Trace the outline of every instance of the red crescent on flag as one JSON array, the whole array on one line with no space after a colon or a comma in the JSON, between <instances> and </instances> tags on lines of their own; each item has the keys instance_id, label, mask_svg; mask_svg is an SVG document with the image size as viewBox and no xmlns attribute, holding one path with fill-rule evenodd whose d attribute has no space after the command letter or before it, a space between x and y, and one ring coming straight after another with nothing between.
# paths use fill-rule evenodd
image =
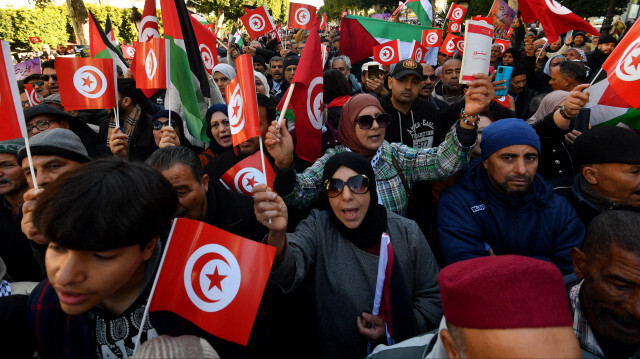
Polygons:
<instances>
[{"instance_id":1,"label":"red crescent on flag","mask_svg":"<svg viewBox=\"0 0 640 359\"><path fill-rule=\"evenodd\" d=\"M212 300L207 297L202 290L200 283L200 278L203 267L208 263L213 260L220 260L230 266L226 259L220 254L215 252L210 252L205 254L198 258L194 264L191 274L191 284L193 289L195 293L199 298L205 302L210 303L214 303L220 300Z\"/></svg>"},{"instance_id":2,"label":"red crescent on flag","mask_svg":"<svg viewBox=\"0 0 640 359\"><path fill-rule=\"evenodd\" d=\"M96 86L93 91L84 91L88 94L96 94L101 91L103 84L101 77L94 71L92 70L85 70L84 73L89 74L93 76L97 82Z\"/></svg>"}]
</instances>

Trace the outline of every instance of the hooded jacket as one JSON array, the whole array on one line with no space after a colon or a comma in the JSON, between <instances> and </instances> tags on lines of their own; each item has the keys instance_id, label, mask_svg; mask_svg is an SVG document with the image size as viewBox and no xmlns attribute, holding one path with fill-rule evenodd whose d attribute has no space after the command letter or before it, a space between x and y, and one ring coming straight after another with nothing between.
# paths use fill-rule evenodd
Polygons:
<instances>
[{"instance_id":1,"label":"hooded jacket","mask_svg":"<svg viewBox=\"0 0 640 359\"><path fill-rule=\"evenodd\" d=\"M387 127L384 139L391 143L400 143L416 149L421 149L430 148L438 145L444 138L451 125L443 129L439 124L438 109L432 104L426 100L419 97L416 98L408 112L404 114L395 108L391 101L391 93L378 99L384 110L391 116L391 120Z\"/></svg>"},{"instance_id":2,"label":"hooded jacket","mask_svg":"<svg viewBox=\"0 0 640 359\"><path fill-rule=\"evenodd\" d=\"M481 161L474 161L458 178L456 185L444 192L439 203L438 220L438 229L439 239L446 263L448 264L489 254L490 249L497 255L513 254L527 256L552 262L565 274L571 273L573 269L570 254L571 247L580 247L586 230L569 202L564 198L553 193L552 188L536 173L529 192L522 196L516 197L502 194L491 184L486 170Z\"/></svg>"}]
</instances>

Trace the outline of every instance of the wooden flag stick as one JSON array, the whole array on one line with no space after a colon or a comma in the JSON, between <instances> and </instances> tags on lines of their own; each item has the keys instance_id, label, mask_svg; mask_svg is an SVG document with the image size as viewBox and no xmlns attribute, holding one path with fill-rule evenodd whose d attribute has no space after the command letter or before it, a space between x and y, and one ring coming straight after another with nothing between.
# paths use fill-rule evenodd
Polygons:
<instances>
[{"instance_id":1,"label":"wooden flag stick","mask_svg":"<svg viewBox=\"0 0 640 359\"><path fill-rule=\"evenodd\" d=\"M28 161L34 189L38 189L39 188L37 182L31 153L30 148L28 137L28 134L25 134L24 138L25 142L25 147L27 154Z\"/></svg>"},{"instance_id":2,"label":"wooden flag stick","mask_svg":"<svg viewBox=\"0 0 640 359\"><path fill-rule=\"evenodd\" d=\"M265 179L265 183L266 183L268 187L268 180L266 170L265 162L264 158L265 158L263 146L262 136L259 136L260 158L261 157L262 172ZM267 223L271 224L272 222L271 218L269 218Z\"/></svg>"},{"instance_id":3,"label":"wooden flag stick","mask_svg":"<svg viewBox=\"0 0 640 359\"><path fill-rule=\"evenodd\" d=\"M283 120L285 116L286 111L287 111L290 100L294 89L295 89L295 83L292 83L289 88L287 94L287 96L283 105L283 107L278 120L278 125L281 126L283 125Z\"/></svg>"},{"instance_id":4,"label":"wooden flag stick","mask_svg":"<svg viewBox=\"0 0 640 359\"><path fill-rule=\"evenodd\" d=\"M226 50L228 51L228 48L220 39L216 37L216 41Z\"/></svg>"}]
</instances>

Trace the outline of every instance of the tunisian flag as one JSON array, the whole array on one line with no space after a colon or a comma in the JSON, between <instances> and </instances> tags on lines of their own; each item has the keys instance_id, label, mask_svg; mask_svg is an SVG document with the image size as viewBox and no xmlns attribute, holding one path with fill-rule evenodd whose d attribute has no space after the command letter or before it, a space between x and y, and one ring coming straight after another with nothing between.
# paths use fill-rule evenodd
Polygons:
<instances>
[{"instance_id":1,"label":"tunisian flag","mask_svg":"<svg viewBox=\"0 0 640 359\"><path fill-rule=\"evenodd\" d=\"M30 106L34 106L40 104L41 100L41 98L37 91L33 86L32 84L24 84L25 91L27 95Z\"/></svg>"},{"instance_id":2,"label":"tunisian flag","mask_svg":"<svg viewBox=\"0 0 640 359\"><path fill-rule=\"evenodd\" d=\"M610 85L632 108L640 108L640 96L637 90L640 83L640 73L639 69L640 63L640 19L638 19L629 31L602 65L603 70L607 71L607 77Z\"/></svg>"},{"instance_id":3,"label":"tunisian flag","mask_svg":"<svg viewBox=\"0 0 640 359\"><path fill-rule=\"evenodd\" d=\"M140 24L138 35L138 42L146 42L154 38L160 38L156 8L156 4L155 0L146 0L145 3L142 20ZM131 68L132 76L136 79L138 78L136 69L137 69L136 64L137 60L134 52ZM160 89L143 89L142 91L148 99L151 97Z\"/></svg>"},{"instance_id":4,"label":"tunisian flag","mask_svg":"<svg viewBox=\"0 0 640 359\"><path fill-rule=\"evenodd\" d=\"M426 47L440 47L442 40L443 29L436 29L434 30L423 30L422 33L422 45Z\"/></svg>"},{"instance_id":5,"label":"tunisian flag","mask_svg":"<svg viewBox=\"0 0 640 359\"><path fill-rule=\"evenodd\" d=\"M467 11L467 8L464 7L455 3L452 3L448 12L446 19L456 22L462 23L462 22Z\"/></svg>"},{"instance_id":6,"label":"tunisian flag","mask_svg":"<svg viewBox=\"0 0 640 359\"><path fill-rule=\"evenodd\" d=\"M538 21L542 24L545 33L548 39L549 43L556 41L560 35L570 30L580 30L595 35L599 35L599 32L583 19L564 6L553 0L520 0L518 3L523 20L528 23Z\"/></svg>"},{"instance_id":7,"label":"tunisian flag","mask_svg":"<svg viewBox=\"0 0 640 359\"><path fill-rule=\"evenodd\" d=\"M0 118L0 141L22 138L27 136L24 114L22 109L18 86L11 57L11 52L9 43L5 41L0 41L1 52L0 67L0 104L3 114Z\"/></svg>"},{"instance_id":8,"label":"tunisian flag","mask_svg":"<svg viewBox=\"0 0 640 359\"><path fill-rule=\"evenodd\" d=\"M243 345L247 344L272 265L276 248L246 239L199 221L177 218L174 224L155 284L155 289L150 300L149 312L166 310L178 314L214 336Z\"/></svg>"},{"instance_id":9,"label":"tunisian flag","mask_svg":"<svg viewBox=\"0 0 640 359\"><path fill-rule=\"evenodd\" d=\"M311 5L302 4L298 3L291 2L289 3L288 24L288 28L293 28L307 30L311 30L313 21L315 17L317 9Z\"/></svg>"},{"instance_id":10,"label":"tunisian flag","mask_svg":"<svg viewBox=\"0 0 640 359\"><path fill-rule=\"evenodd\" d=\"M95 109L108 109L116 106L116 95L114 67L113 60L109 59L93 58L71 58L59 57L55 63L55 68L58 76L61 101L66 110Z\"/></svg>"},{"instance_id":11,"label":"tunisian flag","mask_svg":"<svg viewBox=\"0 0 640 359\"><path fill-rule=\"evenodd\" d=\"M266 180L262 170L262 161L260 156L264 156L262 151L258 151L239 162L222 175L220 179L227 188L233 191L247 195L253 196L252 190L255 185L262 184L267 184L268 188L273 188L273 182L275 178L275 173L269 162L265 159Z\"/></svg>"},{"instance_id":12,"label":"tunisian flag","mask_svg":"<svg viewBox=\"0 0 640 359\"><path fill-rule=\"evenodd\" d=\"M217 51L217 39L216 35L192 16L190 18L196 38L204 66L207 73L212 76L213 74L213 68L218 64Z\"/></svg>"},{"instance_id":13,"label":"tunisian flag","mask_svg":"<svg viewBox=\"0 0 640 359\"><path fill-rule=\"evenodd\" d=\"M136 87L140 89L160 89L167 88L167 80L170 67L170 57L168 40L160 38L153 38L146 42L140 42L136 44L138 57L136 64L136 71L138 74L136 81Z\"/></svg>"},{"instance_id":14,"label":"tunisian flag","mask_svg":"<svg viewBox=\"0 0 640 359\"><path fill-rule=\"evenodd\" d=\"M252 9L245 7L244 10L247 13L240 18L251 38L252 39L258 38L260 36L275 29L275 26L269 14L265 5L262 6L252 10Z\"/></svg>"},{"instance_id":15,"label":"tunisian flag","mask_svg":"<svg viewBox=\"0 0 640 359\"><path fill-rule=\"evenodd\" d=\"M399 40L391 40L373 47L374 60L384 65L389 65L394 64L400 61L400 49Z\"/></svg>"},{"instance_id":16,"label":"tunisian flag","mask_svg":"<svg viewBox=\"0 0 640 359\"><path fill-rule=\"evenodd\" d=\"M236 76L225 88L229 118L233 147L253 137L261 136L258 111L252 56L248 54L240 55L236 60Z\"/></svg>"}]
</instances>

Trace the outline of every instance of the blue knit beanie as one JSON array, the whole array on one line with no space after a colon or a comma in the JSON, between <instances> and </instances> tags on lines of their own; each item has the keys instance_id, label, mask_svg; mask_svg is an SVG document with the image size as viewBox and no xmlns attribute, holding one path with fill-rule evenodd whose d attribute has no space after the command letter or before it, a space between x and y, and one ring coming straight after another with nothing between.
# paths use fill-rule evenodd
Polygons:
<instances>
[{"instance_id":1,"label":"blue knit beanie","mask_svg":"<svg viewBox=\"0 0 640 359\"><path fill-rule=\"evenodd\" d=\"M534 147L540 155L541 150L541 146L539 137L534 129L524 120L515 118L508 118L499 120L487 126L483 132L480 145L481 151L481 160L483 161L500 149L513 145L528 145Z\"/></svg>"}]
</instances>

